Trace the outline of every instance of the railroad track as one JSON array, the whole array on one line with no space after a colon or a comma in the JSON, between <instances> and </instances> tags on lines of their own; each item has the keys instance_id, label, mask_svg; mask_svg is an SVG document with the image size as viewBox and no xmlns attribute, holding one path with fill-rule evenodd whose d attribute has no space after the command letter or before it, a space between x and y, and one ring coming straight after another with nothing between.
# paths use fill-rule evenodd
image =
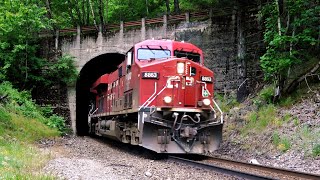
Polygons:
<instances>
[{"instance_id":1,"label":"railroad track","mask_svg":"<svg viewBox=\"0 0 320 180\"><path fill-rule=\"evenodd\" d=\"M210 157L213 161L221 163L227 165L227 167L221 166L195 161L174 156L168 156L168 159L170 159L177 162L187 164L193 166L200 167L206 169L215 171L223 174L227 174L233 176L246 179L260 180L265 179L305 179L320 180L320 176L315 174L306 173L277 168L258 165L225 159L222 158ZM265 176L247 172L248 170L244 171L236 170L239 168L235 168L231 169L230 167L239 167L246 168L250 170L250 172L256 171L257 172L266 172L262 174L274 174Z\"/></svg>"}]
</instances>

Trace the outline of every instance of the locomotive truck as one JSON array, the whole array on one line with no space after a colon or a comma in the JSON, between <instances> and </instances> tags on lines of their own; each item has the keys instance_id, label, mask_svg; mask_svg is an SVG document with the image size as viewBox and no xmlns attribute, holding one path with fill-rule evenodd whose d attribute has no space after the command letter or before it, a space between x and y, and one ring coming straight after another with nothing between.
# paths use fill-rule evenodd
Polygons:
<instances>
[{"instance_id":1,"label":"locomotive truck","mask_svg":"<svg viewBox=\"0 0 320 180\"><path fill-rule=\"evenodd\" d=\"M126 143L143 146L143 147L159 153L185 153L200 154L213 151L217 149L222 139L223 113L213 98L214 80L214 75L212 71L204 66L203 51L194 45L189 43L170 40L146 40L136 44L127 52L126 57L120 65L112 72L101 76L90 88L90 92L94 94L88 116L89 133L114 139Z\"/></svg>"}]
</instances>

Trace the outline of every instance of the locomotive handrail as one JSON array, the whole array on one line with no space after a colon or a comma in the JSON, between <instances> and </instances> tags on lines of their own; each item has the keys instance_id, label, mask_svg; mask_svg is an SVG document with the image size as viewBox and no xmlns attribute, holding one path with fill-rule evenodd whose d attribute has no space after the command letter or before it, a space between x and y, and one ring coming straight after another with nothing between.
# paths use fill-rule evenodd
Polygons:
<instances>
[{"instance_id":1,"label":"locomotive handrail","mask_svg":"<svg viewBox=\"0 0 320 180\"><path fill-rule=\"evenodd\" d=\"M162 90L161 89L157 95L156 95L150 100L149 101L145 106L147 106L151 104L151 101L152 103L154 99L168 87L166 86L164 86Z\"/></svg>"},{"instance_id":2,"label":"locomotive handrail","mask_svg":"<svg viewBox=\"0 0 320 180\"><path fill-rule=\"evenodd\" d=\"M220 120L222 124L224 121L223 116L223 112L220 108L218 104L216 102L212 97L210 93L207 89L207 84L206 83L201 81L197 81L198 83L203 84L204 84L204 87L207 92L208 92L209 96L211 96L213 102L219 111L220 113L221 118L220 119L222 120ZM215 115L216 118L216 112L214 108L210 105L211 109L214 111Z\"/></svg>"},{"instance_id":3,"label":"locomotive handrail","mask_svg":"<svg viewBox=\"0 0 320 180\"><path fill-rule=\"evenodd\" d=\"M90 115L89 113L90 116L94 114L98 111L99 108L96 108Z\"/></svg>"},{"instance_id":4,"label":"locomotive handrail","mask_svg":"<svg viewBox=\"0 0 320 180\"><path fill-rule=\"evenodd\" d=\"M155 83L155 91L142 105L139 109L139 111L143 108L144 108L150 105L158 95L162 93L167 87L167 85L166 85L155 95L157 87L156 89L156 81ZM179 81L181 80L176 80L172 79L169 81Z\"/></svg>"},{"instance_id":5,"label":"locomotive handrail","mask_svg":"<svg viewBox=\"0 0 320 180\"><path fill-rule=\"evenodd\" d=\"M223 112L218 105L214 99L212 97L212 100L219 111L221 115L220 114L221 118L221 123L225 122L224 121L223 116Z\"/></svg>"},{"instance_id":6,"label":"locomotive handrail","mask_svg":"<svg viewBox=\"0 0 320 180\"><path fill-rule=\"evenodd\" d=\"M144 108L147 102L156 94L157 88L157 82L155 82L155 90L153 94L145 101L139 109L139 111L143 108Z\"/></svg>"},{"instance_id":7,"label":"locomotive handrail","mask_svg":"<svg viewBox=\"0 0 320 180\"><path fill-rule=\"evenodd\" d=\"M99 108L97 108L94 110L94 105L93 104L91 104L91 109L89 110L88 116L91 117L94 113L96 113L96 111L98 111ZM94 110L94 111L93 110ZM93 111L93 112L92 112Z\"/></svg>"}]
</instances>

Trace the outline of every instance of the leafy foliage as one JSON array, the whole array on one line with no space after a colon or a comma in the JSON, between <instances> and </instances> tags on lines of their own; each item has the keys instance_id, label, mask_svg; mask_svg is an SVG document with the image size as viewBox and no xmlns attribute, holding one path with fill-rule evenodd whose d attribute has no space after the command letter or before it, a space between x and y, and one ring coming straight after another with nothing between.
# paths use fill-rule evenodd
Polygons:
<instances>
[{"instance_id":1,"label":"leafy foliage","mask_svg":"<svg viewBox=\"0 0 320 180\"><path fill-rule=\"evenodd\" d=\"M61 133L65 132L66 128L65 127L64 120L62 117L52 114L52 109L50 112L49 108L42 108L37 105L32 101L31 100L31 96L29 92L28 91L24 91L20 92L12 87L12 86L9 82L5 82L0 84L0 96L6 95L6 101L3 106L6 110L2 112L8 112L6 113L1 113L1 109L0 112L0 119L3 115L3 120L8 119L8 122L10 119L7 113L11 113L28 118L32 119L36 119L37 121L47 125L48 126L54 129L58 129ZM10 123L5 126L9 125L10 127Z\"/></svg>"},{"instance_id":2,"label":"leafy foliage","mask_svg":"<svg viewBox=\"0 0 320 180\"><path fill-rule=\"evenodd\" d=\"M47 70L43 73L43 77L45 77L46 81L46 85L50 87L51 86L58 84L62 84L66 85L75 83L77 76L78 73L75 66L73 57L69 55L63 55L63 56L59 58L56 62L51 63L47 65Z\"/></svg>"},{"instance_id":3,"label":"leafy foliage","mask_svg":"<svg viewBox=\"0 0 320 180\"><path fill-rule=\"evenodd\" d=\"M155 17L159 17L165 14L174 13L174 10L178 8L183 12L190 11L196 11L212 7L215 5L225 6L233 3L236 1L219 0L221 1L215 0L146 0L142 1L122 0L91 0L75 1L69 0L65 1L57 0L50 0L50 7L52 14L53 23L60 28L64 28L79 25L88 25L112 23L118 23L121 21L126 21L137 20L143 17L150 18ZM168 2L168 8L166 5ZM180 7L174 7L178 5Z\"/></svg>"},{"instance_id":4,"label":"leafy foliage","mask_svg":"<svg viewBox=\"0 0 320 180\"><path fill-rule=\"evenodd\" d=\"M42 7L40 7L34 3L28 1L10 0L5 0L0 2L0 70L0 81L9 80L19 87L24 88L24 87L32 84L32 82L37 81L42 78L37 75L44 61L36 56L36 34L45 28L49 28L48 21L44 16L46 10Z\"/></svg>"},{"instance_id":5,"label":"leafy foliage","mask_svg":"<svg viewBox=\"0 0 320 180\"><path fill-rule=\"evenodd\" d=\"M311 58L319 56L319 20L318 13L320 10L320 6L317 2L312 0L308 1L302 0L286 0L284 7L276 0L270 2L263 7L262 14L264 18L265 27L264 40L267 45L266 53L261 58L261 66L265 74L266 79L277 82L277 86L279 86L281 91L287 78L290 73L290 67L297 64L303 63L311 59Z\"/></svg>"}]
</instances>

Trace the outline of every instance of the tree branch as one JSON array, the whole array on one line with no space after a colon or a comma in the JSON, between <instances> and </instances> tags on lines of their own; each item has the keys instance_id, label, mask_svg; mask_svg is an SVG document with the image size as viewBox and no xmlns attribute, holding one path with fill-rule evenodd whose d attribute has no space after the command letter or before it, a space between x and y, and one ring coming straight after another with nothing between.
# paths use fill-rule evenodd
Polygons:
<instances>
[{"instance_id":1,"label":"tree branch","mask_svg":"<svg viewBox=\"0 0 320 180\"><path fill-rule=\"evenodd\" d=\"M293 81L288 87L286 91L288 93L289 93L293 92L299 83L305 80L306 77L312 74L313 74L320 69L320 62L317 63L319 64L317 64L305 74L303 75L299 78Z\"/></svg>"}]
</instances>

